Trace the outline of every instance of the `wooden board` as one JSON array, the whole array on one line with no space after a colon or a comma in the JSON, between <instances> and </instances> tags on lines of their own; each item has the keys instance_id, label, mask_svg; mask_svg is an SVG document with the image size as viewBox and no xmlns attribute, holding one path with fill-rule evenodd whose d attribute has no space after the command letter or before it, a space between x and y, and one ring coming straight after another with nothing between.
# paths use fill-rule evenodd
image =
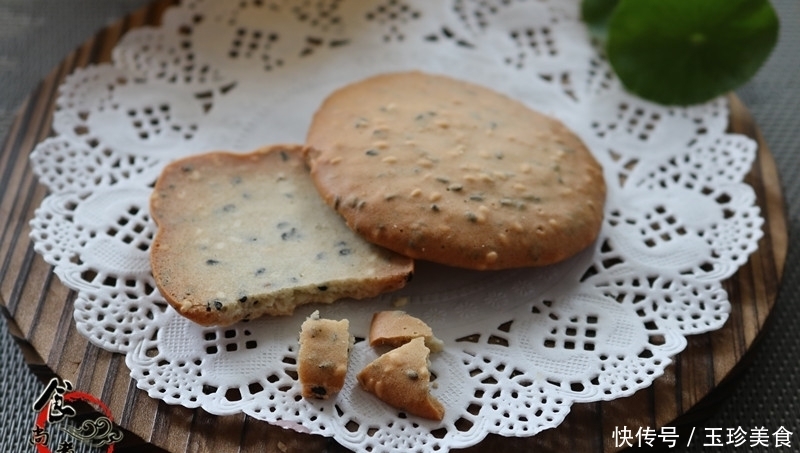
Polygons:
<instances>
[{"instance_id":1,"label":"wooden board","mask_svg":"<svg viewBox=\"0 0 800 453\"><path fill-rule=\"evenodd\" d=\"M33 371L44 379L57 375L72 382L79 390L93 394L107 403L126 436L116 451L156 451L160 448L172 452L335 452L348 450L322 437L288 431L245 416L213 416L203 411L166 405L136 388L122 357L93 346L76 331L72 315L74 293L63 286L46 263L33 250L28 223L47 192L32 176L28 156L37 143L51 134L51 123L57 89L67 74L88 64L109 61L112 48L127 30L144 25L156 25L172 0L158 0L148 7L105 29L64 59L38 87L21 108L0 153L0 290L5 316ZM464 451L518 451L561 452L565 451L608 452L620 450L611 434L618 428L659 428L668 424L688 430L693 423L709 414L715 403L729 393L724 390L744 367L772 311L784 266L788 241L782 193L774 161L748 111L735 97L731 97L731 130L757 139L760 152L746 181L754 187L765 221L764 234L757 251L733 277L724 283L734 305L729 319L721 330L688 338L688 347L653 385L629 397L609 402L576 405L559 427L530 438L487 437L481 444Z\"/></svg>"}]
</instances>

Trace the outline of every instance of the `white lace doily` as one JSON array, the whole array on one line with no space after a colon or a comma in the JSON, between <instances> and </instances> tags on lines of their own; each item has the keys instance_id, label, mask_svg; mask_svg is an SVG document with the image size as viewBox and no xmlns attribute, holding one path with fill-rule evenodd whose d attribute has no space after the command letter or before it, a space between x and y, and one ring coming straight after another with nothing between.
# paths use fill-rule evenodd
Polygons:
<instances>
[{"instance_id":1,"label":"white lace doily","mask_svg":"<svg viewBox=\"0 0 800 453\"><path fill-rule=\"evenodd\" d=\"M304 1L272 0L190 0L167 11L161 27L134 29L116 46L112 63L78 69L62 86L54 119L55 135L38 145L31 157L35 173L50 191L31 223L35 247L67 286L77 291L74 312L78 330L99 347L124 354L138 387L157 399L218 414L244 413L268 422L334 438L351 449L373 451L446 450L475 444L487 435L528 436L560 424L574 403L615 399L649 386L686 344L685 336L720 328L729 314L729 301L720 281L732 275L756 247L762 222L752 189L742 182L756 153L753 140L726 133L728 108L724 98L692 108L667 108L628 96L590 41L578 15L578 1L453 0ZM404 290L372 300L302 308L292 317L264 318L226 328L203 328L180 317L162 301L149 272L148 249L155 228L148 215L148 196L161 167L179 156L217 149L249 151L264 144L302 142L312 114L324 97L337 87L376 73L410 69L441 73L482 84L559 118L581 136L602 164L609 189L603 229L595 246L566 262L549 268L493 272L472 272L419 263L415 278ZM377 354L363 340L354 345L346 386L336 399L324 402L302 400L296 380L297 333L304 317L315 308L325 317L348 317L354 334L365 338L372 312L390 308L402 295L406 311L427 321L447 348L431 357L436 386L433 391L447 409L441 424L401 414L359 389L354 375Z\"/></svg>"}]
</instances>

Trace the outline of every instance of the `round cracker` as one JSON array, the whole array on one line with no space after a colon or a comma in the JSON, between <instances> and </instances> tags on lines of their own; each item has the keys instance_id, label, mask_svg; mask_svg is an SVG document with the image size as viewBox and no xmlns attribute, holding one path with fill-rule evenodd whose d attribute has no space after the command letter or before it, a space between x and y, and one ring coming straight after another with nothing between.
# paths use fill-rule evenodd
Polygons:
<instances>
[{"instance_id":1,"label":"round cracker","mask_svg":"<svg viewBox=\"0 0 800 453\"><path fill-rule=\"evenodd\" d=\"M350 227L370 241L410 257L470 269L497 269L547 265L568 258L595 241L602 221L606 188L601 168L581 140L559 121L531 110L523 104L487 88L448 77L414 71L377 75L332 92L314 115L307 137L306 155L316 186L328 204L337 209Z\"/></svg>"}]
</instances>

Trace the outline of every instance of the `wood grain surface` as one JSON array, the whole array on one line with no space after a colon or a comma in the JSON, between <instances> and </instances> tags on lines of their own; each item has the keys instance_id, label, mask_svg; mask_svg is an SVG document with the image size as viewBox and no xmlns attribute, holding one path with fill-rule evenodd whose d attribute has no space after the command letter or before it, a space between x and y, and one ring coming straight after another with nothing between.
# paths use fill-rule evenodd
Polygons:
<instances>
[{"instance_id":1,"label":"wood grain surface","mask_svg":"<svg viewBox=\"0 0 800 453\"><path fill-rule=\"evenodd\" d=\"M28 156L37 143L51 134L51 121L58 86L71 71L89 64L109 61L113 47L128 29L145 25L156 25L172 0L160 0L107 28L65 58L22 105L0 153L0 295L11 332L17 338L32 371L44 379L57 375L72 382L76 388L105 400L126 435L116 451L216 452L329 452L348 451L329 439L285 430L243 415L222 417L167 404L151 398L134 386L122 355L110 353L92 345L76 331L72 315L75 293L62 285L49 267L33 250L28 223L47 192L32 176ZM651 386L629 397L607 402L574 405L566 420L558 427L528 438L487 437L481 444L463 451L611 452L620 450L612 436L615 428L659 428L666 425L677 426L682 435L712 411L718 401L725 398L739 371L745 367L773 309L785 261L788 240L782 192L775 163L748 111L735 97L731 97L731 131L748 135L759 142L759 153L746 181L754 187L766 223L758 251L724 286L732 300L732 311L725 327L712 333L688 337L688 346Z\"/></svg>"}]
</instances>

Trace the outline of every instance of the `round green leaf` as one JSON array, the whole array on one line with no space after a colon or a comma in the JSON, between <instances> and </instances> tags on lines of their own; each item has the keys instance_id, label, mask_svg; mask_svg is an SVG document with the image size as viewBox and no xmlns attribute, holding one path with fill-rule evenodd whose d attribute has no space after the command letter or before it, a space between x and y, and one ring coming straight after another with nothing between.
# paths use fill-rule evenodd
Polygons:
<instances>
[{"instance_id":1,"label":"round green leaf","mask_svg":"<svg viewBox=\"0 0 800 453\"><path fill-rule=\"evenodd\" d=\"M608 23L607 52L610 63L625 87L637 95L659 103L685 105L704 102L734 89L750 79L765 61L777 41L779 25L777 15L768 0L620 0Z\"/></svg>"}]
</instances>

